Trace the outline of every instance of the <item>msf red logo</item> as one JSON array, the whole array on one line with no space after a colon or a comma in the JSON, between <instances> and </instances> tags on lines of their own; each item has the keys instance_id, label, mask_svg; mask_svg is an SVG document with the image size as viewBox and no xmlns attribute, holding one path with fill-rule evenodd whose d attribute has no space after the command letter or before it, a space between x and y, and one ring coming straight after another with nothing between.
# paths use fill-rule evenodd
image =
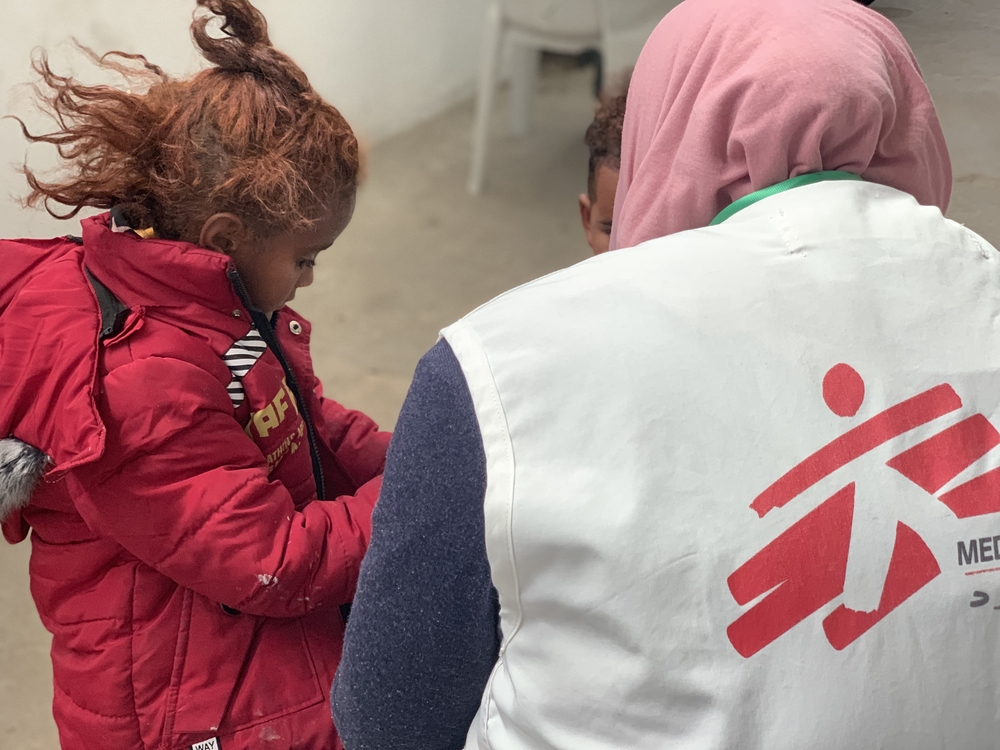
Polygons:
<instances>
[{"instance_id":1,"label":"msf red logo","mask_svg":"<svg viewBox=\"0 0 1000 750\"><path fill-rule=\"evenodd\" d=\"M855 484L850 482L758 552L726 579L732 596L741 607L767 594L727 628L729 640L740 655L749 658L844 593L854 512ZM944 487L1000 443L1000 434L982 414L976 414L949 427L890 459L886 464L944 504L959 520L1000 512L1000 467L940 494ZM774 509L785 506L822 479L874 449L910 431L961 409L962 401L952 387L944 383L900 403L854 427L801 462L755 498L750 506L761 518ZM937 560L921 537L907 525L899 521L888 570L877 609L867 613L839 605L822 622L829 643L839 651L849 646L942 572ZM831 368L823 380L823 398L833 413L846 418L856 415L864 400L865 386L860 374L844 363Z\"/></svg>"}]
</instances>

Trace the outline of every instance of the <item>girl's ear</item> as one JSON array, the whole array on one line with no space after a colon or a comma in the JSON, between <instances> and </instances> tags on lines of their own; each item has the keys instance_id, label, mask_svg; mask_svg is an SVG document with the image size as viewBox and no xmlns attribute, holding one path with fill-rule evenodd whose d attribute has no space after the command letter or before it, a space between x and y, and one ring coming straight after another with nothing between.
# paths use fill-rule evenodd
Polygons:
<instances>
[{"instance_id":1,"label":"girl's ear","mask_svg":"<svg viewBox=\"0 0 1000 750\"><path fill-rule=\"evenodd\" d=\"M233 213L219 213L211 216L205 221L200 231L198 244L202 247L234 257L244 252L249 242L249 234L241 219Z\"/></svg>"}]
</instances>

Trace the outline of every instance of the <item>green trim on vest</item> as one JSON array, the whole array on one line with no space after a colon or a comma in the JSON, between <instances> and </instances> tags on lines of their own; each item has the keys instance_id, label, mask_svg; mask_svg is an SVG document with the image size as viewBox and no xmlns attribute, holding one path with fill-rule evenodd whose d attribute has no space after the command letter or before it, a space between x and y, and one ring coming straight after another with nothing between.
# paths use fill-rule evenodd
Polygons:
<instances>
[{"instance_id":1,"label":"green trim on vest","mask_svg":"<svg viewBox=\"0 0 1000 750\"><path fill-rule=\"evenodd\" d=\"M852 180L861 181L861 176L842 171L824 171L801 175L752 193L734 202L723 210L708 226L714 226L722 223L745 208L771 196L802 186L828 181Z\"/></svg>"}]
</instances>

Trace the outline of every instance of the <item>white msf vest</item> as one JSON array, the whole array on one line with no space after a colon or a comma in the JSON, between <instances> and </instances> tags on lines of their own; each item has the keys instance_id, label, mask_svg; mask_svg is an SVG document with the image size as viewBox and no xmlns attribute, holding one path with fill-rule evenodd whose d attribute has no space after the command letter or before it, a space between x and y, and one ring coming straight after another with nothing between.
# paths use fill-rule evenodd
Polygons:
<instances>
[{"instance_id":1,"label":"white msf vest","mask_svg":"<svg viewBox=\"0 0 1000 750\"><path fill-rule=\"evenodd\" d=\"M469 382L489 466L485 512L488 555L501 604L502 648L466 747L499 750L661 750L978 749L998 746L1000 730L1000 255L983 239L898 191L865 182L835 182L796 188L748 207L719 226L671 236L593 259L503 295L444 332Z\"/></svg>"}]
</instances>

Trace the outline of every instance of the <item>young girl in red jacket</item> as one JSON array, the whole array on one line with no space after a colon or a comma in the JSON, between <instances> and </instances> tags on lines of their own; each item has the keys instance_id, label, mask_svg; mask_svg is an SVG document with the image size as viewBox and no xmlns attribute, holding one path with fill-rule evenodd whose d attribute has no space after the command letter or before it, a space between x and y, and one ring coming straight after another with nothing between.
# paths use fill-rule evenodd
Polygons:
<instances>
[{"instance_id":1,"label":"young girl in red jacket","mask_svg":"<svg viewBox=\"0 0 1000 750\"><path fill-rule=\"evenodd\" d=\"M36 64L56 132L27 137L58 146L66 170L50 182L26 169L32 200L67 218L88 206L109 212L84 221L82 238L0 242L0 518L8 542L31 538L31 585L41 618L53 636L54 712L63 749L204 748L337 748L327 697L340 656L344 607L350 602L365 549L389 436L366 417L325 398L309 360L310 325L286 306L298 288L311 284L317 256L336 241L353 215L359 164L358 143L342 116L313 90L302 70L269 43L265 19L247 0L196 0L208 13L193 22L194 40L212 66L188 80L174 79L140 56L113 53L101 62L127 76L130 91L86 85L54 73L43 56ZM221 33L206 30L214 15L223 20Z\"/></svg>"}]
</instances>

